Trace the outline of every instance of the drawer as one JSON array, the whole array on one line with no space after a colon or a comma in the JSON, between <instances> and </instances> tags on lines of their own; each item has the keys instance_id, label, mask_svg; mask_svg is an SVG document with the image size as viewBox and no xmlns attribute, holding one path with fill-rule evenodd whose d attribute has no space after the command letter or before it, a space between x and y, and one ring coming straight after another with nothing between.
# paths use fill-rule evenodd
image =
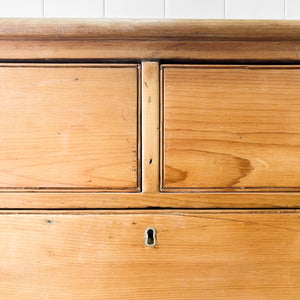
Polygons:
<instances>
[{"instance_id":1,"label":"drawer","mask_svg":"<svg viewBox=\"0 0 300 300\"><path fill-rule=\"evenodd\" d=\"M67 189L71 190L86 189L105 191L139 191L139 151L138 147L139 131L138 125L139 119L139 65L71 64L1 64L0 69L0 134L1 138L0 149L1 164L0 177L0 189L5 190L62 190Z\"/></svg>"},{"instance_id":2,"label":"drawer","mask_svg":"<svg viewBox=\"0 0 300 300\"><path fill-rule=\"evenodd\" d=\"M198 299L295 299L300 297L300 233L299 211L221 211L167 211L110 211L44 212L40 211L21 213L3 211L0 215L0 299L73 299ZM145 246L145 230L150 226L156 229L156 247Z\"/></svg>"},{"instance_id":3,"label":"drawer","mask_svg":"<svg viewBox=\"0 0 300 300\"><path fill-rule=\"evenodd\" d=\"M161 67L162 85L162 146L161 187L163 191L300 191L300 68L296 66L210 65L165 65Z\"/></svg>"}]
</instances>

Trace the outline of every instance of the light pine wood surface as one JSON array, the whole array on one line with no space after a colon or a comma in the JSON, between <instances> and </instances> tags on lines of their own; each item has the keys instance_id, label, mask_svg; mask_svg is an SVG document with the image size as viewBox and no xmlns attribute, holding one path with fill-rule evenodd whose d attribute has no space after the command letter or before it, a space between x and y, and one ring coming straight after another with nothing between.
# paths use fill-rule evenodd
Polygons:
<instances>
[{"instance_id":1,"label":"light pine wood surface","mask_svg":"<svg viewBox=\"0 0 300 300\"><path fill-rule=\"evenodd\" d=\"M300 79L300 68L296 66L229 66L166 65L162 67L163 127L163 170L162 186L163 190L218 190L222 191L239 190L264 191L280 190L287 191L300 190Z\"/></svg>"},{"instance_id":2,"label":"light pine wood surface","mask_svg":"<svg viewBox=\"0 0 300 300\"><path fill-rule=\"evenodd\" d=\"M0 245L0 300L99 299L300 299L300 211L287 208L300 208L300 87L300 67L288 63L300 61L300 23L296 21L160 21L12 20L0 20L0 179ZM156 230L157 246L145 246L145 230L150 227ZM160 61L186 62L191 65L163 65L160 75ZM252 64L234 66L240 59ZM105 62L133 62L129 64L98 63ZM203 61L212 65L196 65ZM216 65L220 60L228 65ZM252 65L257 60L261 65Z\"/></svg>"},{"instance_id":3,"label":"light pine wood surface","mask_svg":"<svg viewBox=\"0 0 300 300\"><path fill-rule=\"evenodd\" d=\"M230 60L273 61L278 60L287 62L291 61L295 62L299 61L300 51L300 20L85 20L31 19L1 19L0 24L0 60L24 59L35 60L113 60L171 60Z\"/></svg>"},{"instance_id":4,"label":"light pine wood surface","mask_svg":"<svg viewBox=\"0 0 300 300\"><path fill-rule=\"evenodd\" d=\"M139 181L138 134L138 65L66 64L1 64L0 69L0 79L1 83L0 94L0 136L1 140L0 147L1 168L0 173L0 186L2 190L15 189L53 189L58 188L77 189L119 190L138 191Z\"/></svg>"},{"instance_id":5,"label":"light pine wood surface","mask_svg":"<svg viewBox=\"0 0 300 300\"><path fill-rule=\"evenodd\" d=\"M299 211L208 211L166 210L164 211L106 211L90 212L86 211L50 212L12 212L2 211L0 218L0 299L28 300L33 299L154 299L298 299L300 295L300 232ZM144 232L150 225L157 230L157 247L145 247Z\"/></svg>"},{"instance_id":6,"label":"light pine wood surface","mask_svg":"<svg viewBox=\"0 0 300 300\"><path fill-rule=\"evenodd\" d=\"M81 19L53 18L43 19L13 18L4 18L0 20L0 40L29 39L34 40L38 39L45 40L51 39L56 40L66 39L75 40L153 40L203 40L207 41L226 40L237 41L241 40L266 41L300 41L300 20L223 20L169 19L165 20L159 19L139 19L135 20L129 19L103 19L99 20L93 19Z\"/></svg>"},{"instance_id":7,"label":"light pine wood surface","mask_svg":"<svg viewBox=\"0 0 300 300\"><path fill-rule=\"evenodd\" d=\"M160 140L160 124L159 115L160 105L159 82L159 62L142 62L142 78L141 76L142 85L142 152L143 161L142 166L142 191L146 193L151 192L156 192L159 190L160 178L159 170L160 158L159 148Z\"/></svg>"},{"instance_id":8,"label":"light pine wood surface","mask_svg":"<svg viewBox=\"0 0 300 300\"><path fill-rule=\"evenodd\" d=\"M63 191L49 192L37 191L39 192L4 192L0 193L0 208L7 208L12 209L23 208L29 208L40 209L45 208L49 209L58 208L62 209L79 208L90 208L94 209L103 208L107 209L112 208L120 208L124 209L131 208L194 208L289 208L300 208L300 197L299 192L201 192L155 192L127 193L108 192L78 191Z\"/></svg>"},{"instance_id":9,"label":"light pine wood surface","mask_svg":"<svg viewBox=\"0 0 300 300\"><path fill-rule=\"evenodd\" d=\"M229 40L203 41L185 40L184 38L181 40L119 40L87 40L83 44L81 40L57 39L43 40L25 40L21 39L11 40L0 40L0 60L21 60L25 59L32 60L72 60L72 61L89 59L90 60L153 60L184 60L188 62L198 60L224 60L228 61L237 60L263 61L274 62L272 61L298 62L300 55L300 41L293 41L233 41Z\"/></svg>"},{"instance_id":10,"label":"light pine wood surface","mask_svg":"<svg viewBox=\"0 0 300 300\"><path fill-rule=\"evenodd\" d=\"M295 208L299 207L300 203L299 193L290 191L287 193L274 191L272 192L249 192L245 189L241 189L238 193L225 191L226 193L221 192L211 193L210 191L206 192L197 193L197 190L181 191L177 189L172 189L173 193L159 193L158 178L159 172L158 159L158 145L157 147L158 131L156 125L158 121L158 100L157 96L158 80L158 62L142 62L143 66L141 70L142 76L146 80L148 88L144 81L141 87L144 109L141 127L137 131L138 137L142 129L143 167L143 193L115 193L119 191L114 190L94 188L76 188L76 193L74 193L74 187L71 188L67 187L47 189L20 189L15 190L2 188L0 194L0 208L7 208L118 208L139 208L152 207L167 208L171 207L176 208ZM83 67L98 67L99 65L88 64ZM30 67L40 66L36 64L26 64L27 68ZM80 64L70 65L73 68L77 67L82 69ZM14 64L4 64L8 67L17 66ZM152 164L149 164L151 156L157 158L152 160ZM128 65L117 65L120 67L128 67ZM84 139L89 139L89 132ZM101 65L105 68L112 65ZM4 142L2 149L7 147ZM140 125L139 114L137 118ZM50 66L44 64L44 66L49 68ZM18 159L14 163L19 164ZM162 150L160 156L164 155ZM121 177L127 181L128 178ZM149 104L149 97L152 98ZM47 120L51 120L50 115ZM100 122L97 126L101 127ZM16 117L19 114L15 112ZM99 160L101 163L102 156ZM131 67L135 68L135 64ZM26 71L26 67L22 69Z\"/></svg>"}]
</instances>

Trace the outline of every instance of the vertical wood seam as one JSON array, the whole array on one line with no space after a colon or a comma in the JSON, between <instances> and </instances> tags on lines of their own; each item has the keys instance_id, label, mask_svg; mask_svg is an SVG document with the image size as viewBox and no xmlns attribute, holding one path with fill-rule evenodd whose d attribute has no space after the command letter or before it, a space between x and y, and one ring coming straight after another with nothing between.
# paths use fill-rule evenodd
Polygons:
<instances>
[{"instance_id":1,"label":"vertical wood seam","mask_svg":"<svg viewBox=\"0 0 300 300\"><path fill-rule=\"evenodd\" d=\"M159 177L159 137L160 139L159 132L160 131L159 116L159 62L150 61L146 62L142 62L142 104L142 192L159 192L159 186L160 182Z\"/></svg>"},{"instance_id":2,"label":"vertical wood seam","mask_svg":"<svg viewBox=\"0 0 300 300\"><path fill-rule=\"evenodd\" d=\"M160 182L159 186L160 192L163 192L164 186L165 177L164 172L164 122L164 85L165 87L164 80L164 70L165 66L160 66L160 71L159 69L160 75L160 89L159 93L160 97L160 114L159 118L160 122L160 133L159 137L160 141L160 162L159 166Z\"/></svg>"},{"instance_id":3,"label":"vertical wood seam","mask_svg":"<svg viewBox=\"0 0 300 300\"><path fill-rule=\"evenodd\" d=\"M142 192L142 82L142 72L141 67L139 64L137 67L137 150L137 188L138 192Z\"/></svg>"}]
</instances>

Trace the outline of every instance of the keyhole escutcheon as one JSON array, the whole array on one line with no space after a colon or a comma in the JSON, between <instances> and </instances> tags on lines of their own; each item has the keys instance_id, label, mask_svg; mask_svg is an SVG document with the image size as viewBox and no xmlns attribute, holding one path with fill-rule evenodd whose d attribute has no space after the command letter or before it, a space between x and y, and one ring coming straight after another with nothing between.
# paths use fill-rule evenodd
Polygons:
<instances>
[{"instance_id":1,"label":"keyhole escutcheon","mask_svg":"<svg viewBox=\"0 0 300 300\"><path fill-rule=\"evenodd\" d=\"M148 227L145 232L145 242L146 246L151 247L157 246L156 245L156 229L152 227Z\"/></svg>"}]
</instances>

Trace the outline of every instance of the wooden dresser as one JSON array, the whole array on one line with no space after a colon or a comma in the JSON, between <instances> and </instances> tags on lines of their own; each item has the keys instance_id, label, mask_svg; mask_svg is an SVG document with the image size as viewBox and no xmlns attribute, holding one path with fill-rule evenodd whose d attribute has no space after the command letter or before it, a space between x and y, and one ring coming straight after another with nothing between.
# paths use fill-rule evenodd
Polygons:
<instances>
[{"instance_id":1,"label":"wooden dresser","mask_svg":"<svg viewBox=\"0 0 300 300\"><path fill-rule=\"evenodd\" d=\"M80 300L107 299L300 299L300 21L199 21L185 20L111 21L6 19L0 22L0 300L64 299Z\"/></svg>"}]
</instances>

